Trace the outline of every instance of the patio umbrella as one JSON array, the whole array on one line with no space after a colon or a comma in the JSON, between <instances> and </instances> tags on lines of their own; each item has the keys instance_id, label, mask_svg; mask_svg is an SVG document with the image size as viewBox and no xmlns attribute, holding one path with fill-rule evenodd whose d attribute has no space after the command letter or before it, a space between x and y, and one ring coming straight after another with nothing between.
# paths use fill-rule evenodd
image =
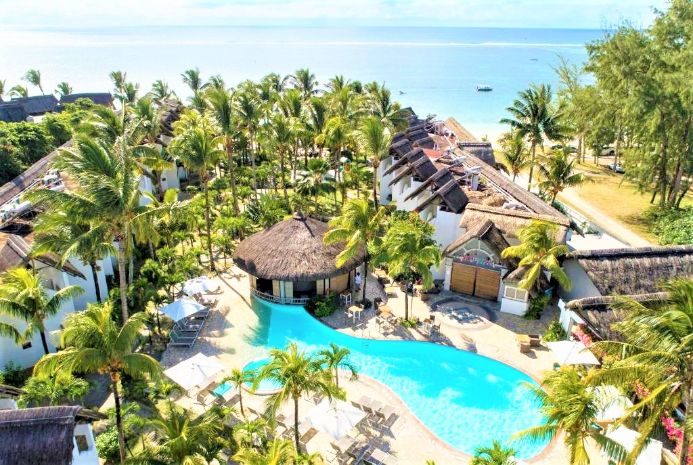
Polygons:
<instances>
[{"instance_id":1,"label":"patio umbrella","mask_svg":"<svg viewBox=\"0 0 693 465\"><path fill-rule=\"evenodd\" d=\"M203 310L207 307L192 300L184 298L185 299L179 299L160 308L160 311L176 322Z\"/></svg>"},{"instance_id":2,"label":"patio umbrella","mask_svg":"<svg viewBox=\"0 0 693 465\"><path fill-rule=\"evenodd\" d=\"M164 371L164 374L179 385L185 390L188 391L195 387L204 388L213 382L215 378L225 367L218 361L201 353L199 353L191 357Z\"/></svg>"},{"instance_id":3,"label":"patio umbrella","mask_svg":"<svg viewBox=\"0 0 693 465\"><path fill-rule=\"evenodd\" d=\"M183 283L183 292L187 295L191 296L196 294L200 294L214 292L219 288L219 284L210 280L206 277L200 277L198 278L192 279Z\"/></svg>"},{"instance_id":4,"label":"patio umbrella","mask_svg":"<svg viewBox=\"0 0 693 465\"><path fill-rule=\"evenodd\" d=\"M598 408L599 409L596 415L597 422L602 423L612 422L624 416L629 408L633 406L632 401L621 393L616 386L608 385L594 387L594 391Z\"/></svg>"},{"instance_id":5,"label":"patio umbrella","mask_svg":"<svg viewBox=\"0 0 693 465\"><path fill-rule=\"evenodd\" d=\"M330 401L326 398L311 410L304 420L311 424L313 427L326 433L338 440L345 436L357 425L365 418L366 414L349 403L337 400Z\"/></svg>"},{"instance_id":6,"label":"patio umbrella","mask_svg":"<svg viewBox=\"0 0 693 465\"><path fill-rule=\"evenodd\" d=\"M635 461L635 465L659 465L662 460L662 442L651 438L645 445ZM640 435L640 433L625 427L621 426L612 431L607 432L606 436L620 444L629 452L633 450L634 446Z\"/></svg>"},{"instance_id":7,"label":"patio umbrella","mask_svg":"<svg viewBox=\"0 0 693 465\"><path fill-rule=\"evenodd\" d=\"M553 352L557 360L560 365L599 365L599 362L592 352L590 352L582 342L576 341L557 341L547 343L548 348Z\"/></svg>"}]
</instances>

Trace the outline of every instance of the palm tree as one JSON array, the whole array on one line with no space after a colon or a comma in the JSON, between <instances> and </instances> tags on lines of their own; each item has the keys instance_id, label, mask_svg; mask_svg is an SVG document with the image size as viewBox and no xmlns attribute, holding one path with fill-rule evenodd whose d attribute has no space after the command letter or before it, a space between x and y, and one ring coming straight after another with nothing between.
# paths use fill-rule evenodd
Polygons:
<instances>
[{"instance_id":1,"label":"palm tree","mask_svg":"<svg viewBox=\"0 0 693 465\"><path fill-rule=\"evenodd\" d=\"M530 189L533 177L533 170L536 163L536 150L537 146L543 147L544 139L555 140L561 138L562 132L561 122L562 114L560 109L554 109L552 105L552 93L550 85L543 84L539 86L535 85L519 93L519 98L514 101L512 106L505 109L511 114L511 118L503 118L500 122L508 125L522 136L527 138L531 146L530 168L528 189Z\"/></svg>"},{"instance_id":2,"label":"palm tree","mask_svg":"<svg viewBox=\"0 0 693 465\"><path fill-rule=\"evenodd\" d=\"M59 352L46 355L34 366L34 375L63 372L68 373L95 373L108 374L111 382L111 388L115 403L116 423L118 435L121 464L125 459L125 441L121 411L121 399L118 386L124 374L134 378L141 378L147 375L151 377L158 376L161 370L158 362L147 354L133 353L133 348L147 317L144 312L136 314L124 321L120 328L112 317L113 308L110 302L89 306L86 311L74 313L67 316L61 338L61 345L66 348Z\"/></svg>"},{"instance_id":3,"label":"palm tree","mask_svg":"<svg viewBox=\"0 0 693 465\"><path fill-rule=\"evenodd\" d=\"M162 406L158 407L153 418L145 420L145 427L153 433L149 436L149 447L145 447L138 457L135 457L134 463L142 462L148 465L168 464L183 465L198 465L215 459L220 446L219 438L223 432L223 422L216 410L212 409L198 416L178 406L168 399Z\"/></svg>"},{"instance_id":4,"label":"palm tree","mask_svg":"<svg viewBox=\"0 0 693 465\"><path fill-rule=\"evenodd\" d=\"M203 117L198 125L192 127L176 126L177 134L172 141L169 148L183 163L187 169L197 172L202 183L205 208L205 218L207 251L209 256L209 266L211 271L215 271L214 258L212 248L211 217L211 209L208 186L209 182L209 170L215 166L224 154L218 147L224 142L222 137L214 137L211 126Z\"/></svg>"},{"instance_id":5,"label":"palm tree","mask_svg":"<svg viewBox=\"0 0 693 465\"><path fill-rule=\"evenodd\" d=\"M248 384L253 383L255 376L255 371L235 368L233 368L230 375L224 378L223 382L228 382L234 385L238 392L239 398L239 403L241 414L245 417L244 409L243 404L242 393L244 384Z\"/></svg>"},{"instance_id":6,"label":"palm tree","mask_svg":"<svg viewBox=\"0 0 693 465\"><path fill-rule=\"evenodd\" d=\"M56 92L62 97L72 94L73 90L71 86L66 82L64 81L59 83L56 87Z\"/></svg>"},{"instance_id":7,"label":"palm tree","mask_svg":"<svg viewBox=\"0 0 693 465\"><path fill-rule=\"evenodd\" d=\"M326 181L326 176L329 171L330 167L329 163L323 159L319 158L315 158L308 161L308 175L299 180L297 184L297 188L298 192L306 195L310 193L314 194L315 209L318 210L318 197L321 192L326 192L334 188L331 183Z\"/></svg>"},{"instance_id":8,"label":"palm tree","mask_svg":"<svg viewBox=\"0 0 693 465\"><path fill-rule=\"evenodd\" d=\"M239 211L235 172L236 170L236 163L233 157L234 146L237 130L233 117L233 106L232 95L227 91L222 88L211 87L206 93L207 100L213 117L220 130L220 134L223 139L223 145L226 152L227 160L227 167L232 193L232 197L234 213L238 215Z\"/></svg>"},{"instance_id":9,"label":"palm tree","mask_svg":"<svg viewBox=\"0 0 693 465\"><path fill-rule=\"evenodd\" d=\"M368 86L368 91L367 98L370 114L376 117L396 130L401 130L405 128L407 124L406 117L399 104L391 99L391 91L383 85L378 85L375 81Z\"/></svg>"},{"instance_id":10,"label":"palm tree","mask_svg":"<svg viewBox=\"0 0 693 465\"><path fill-rule=\"evenodd\" d=\"M189 87L193 94L197 94L207 86L203 82L201 76L200 71L197 67L193 69L189 69L183 72L181 76L183 83Z\"/></svg>"},{"instance_id":11,"label":"palm tree","mask_svg":"<svg viewBox=\"0 0 693 465\"><path fill-rule=\"evenodd\" d=\"M479 447L475 449L474 457L472 458L471 465L516 465L516 462L514 458L516 451L510 448L503 447L503 446L499 441L494 440L491 447Z\"/></svg>"},{"instance_id":12,"label":"palm tree","mask_svg":"<svg viewBox=\"0 0 693 465\"><path fill-rule=\"evenodd\" d=\"M89 222L64 209L52 212L48 212L40 216L34 228L35 238L32 248L35 254L54 253L61 257L61 264L64 264L72 258L77 257L90 266L94 283L97 301L101 302L102 298L98 276L99 267L97 262L115 251L111 242L105 237L97 235L104 229L92 230Z\"/></svg>"},{"instance_id":13,"label":"palm tree","mask_svg":"<svg viewBox=\"0 0 693 465\"><path fill-rule=\"evenodd\" d=\"M38 87L42 95L46 95L45 94L42 87L41 78L41 72L36 69L30 69L24 74L23 80L24 80L37 87Z\"/></svg>"},{"instance_id":14,"label":"palm tree","mask_svg":"<svg viewBox=\"0 0 693 465\"><path fill-rule=\"evenodd\" d=\"M0 79L0 103L4 102L3 101L3 96L5 95L6 91L6 80L4 79Z\"/></svg>"},{"instance_id":15,"label":"palm tree","mask_svg":"<svg viewBox=\"0 0 693 465\"><path fill-rule=\"evenodd\" d=\"M376 238L380 237L383 218L385 213L384 209L376 211L366 199L352 199L343 207L341 215L332 219L329 224L331 229L324 236L325 244L344 243L344 249L336 258L336 265L339 269L347 262L364 253L364 274L362 294L362 300L366 299L366 287L370 257L369 250L375 247Z\"/></svg>"},{"instance_id":16,"label":"palm tree","mask_svg":"<svg viewBox=\"0 0 693 465\"><path fill-rule=\"evenodd\" d=\"M241 448L233 457L233 459L243 465L293 465L297 454L294 446L290 441L275 439L268 444L266 451L259 451L253 448Z\"/></svg>"},{"instance_id":17,"label":"palm tree","mask_svg":"<svg viewBox=\"0 0 693 465\"><path fill-rule=\"evenodd\" d=\"M508 169L512 174L512 181L514 182L516 178L522 171L526 167L530 164L529 155L526 148L523 136L516 131L514 131L505 135L501 142L503 149L503 156L508 165Z\"/></svg>"},{"instance_id":18,"label":"palm tree","mask_svg":"<svg viewBox=\"0 0 693 465\"><path fill-rule=\"evenodd\" d=\"M139 90L139 84L129 82L125 82L123 85L121 90L115 93L115 98L120 102L123 109L123 117L125 118L126 114L127 106L135 103L137 99L137 95Z\"/></svg>"},{"instance_id":19,"label":"palm tree","mask_svg":"<svg viewBox=\"0 0 693 465\"><path fill-rule=\"evenodd\" d=\"M112 71L109 76L114 87L115 93L122 93L127 79L126 73L121 71Z\"/></svg>"},{"instance_id":20,"label":"palm tree","mask_svg":"<svg viewBox=\"0 0 693 465\"><path fill-rule=\"evenodd\" d=\"M76 377L68 373L57 373L44 376L34 376L30 377L22 388L23 392L19 399L18 405L23 408L29 406L35 407L44 406L53 406L64 405L69 402L73 403L84 397L88 392L90 388L89 382L82 378Z\"/></svg>"},{"instance_id":21,"label":"palm tree","mask_svg":"<svg viewBox=\"0 0 693 465\"><path fill-rule=\"evenodd\" d=\"M28 90L25 86L19 85L15 85L9 90L9 94L11 97L26 98L28 97Z\"/></svg>"},{"instance_id":22,"label":"palm tree","mask_svg":"<svg viewBox=\"0 0 693 465\"><path fill-rule=\"evenodd\" d=\"M218 90L225 90L226 86L225 82L222 76L218 74L211 76L208 80L206 85L208 89L209 88L210 88Z\"/></svg>"},{"instance_id":23,"label":"palm tree","mask_svg":"<svg viewBox=\"0 0 693 465\"><path fill-rule=\"evenodd\" d=\"M33 201L46 206L48 210L62 211L75 216L91 226L91 236L110 243L115 241L117 254L122 320L126 321L129 317L127 299L127 281L126 266L133 247L133 235L153 232L144 226L160 213L158 209L148 209L140 205L139 176L135 175L135 166L131 148L125 136L117 136L113 144L107 144L84 134L78 134L71 148L62 150L54 162L54 167L65 172L76 184L75 189L61 192L48 189L39 189L26 196Z\"/></svg>"},{"instance_id":24,"label":"palm tree","mask_svg":"<svg viewBox=\"0 0 693 465\"><path fill-rule=\"evenodd\" d=\"M356 367L348 360L350 353L349 349L337 346L335 343L330 343L329 349L323 349L318 354L322 359L324 364L329 370L334 372L334 378L335 386L339 389L339 369L344 368L350 371L352 379L356 379L358 375Z\"/></svg>"},{"instance_id":25,"label":"palm tree","mask_svg":"<svg viewBox=\"0 0 693 465\"><path fill-rule=\"evenodd\" d=\"M165 81L161 80L157 80L152 84L152 88L148 95L155 100L159 102L162 102L170 98L176 94L171 90L169 86Z\"/></svg>"},{"instance_id":26,"label":"palm tree","mask_svg":"<svg viewBox=\"0 0 693 465\"><path fill-rule=\"evenodd\" d=\"M247 86L244 90L237 95L236 102L236 111L240 121L240 127L244 129L247 135L248 141L248 148L250 156L253 180L253 189L255 198L257 199L257 174L255 158L255 137L258 127L260 115L260 106L258 103L255 87Z\"/></svg>"},{"instance_id":27,"label":"palm tree","mask_svg":"<svg viewBox=\"0 0 693 465\"><path fill-rule=\"evenodd\" d=\"M291 80L295 88L299 90L303 96L304 100L306 100L316 94L318 83L313 72L312 74L308 68L297 69L293 76L291 76Z\"/></svg>"},{"instance_id":28,"label":"palm tree","mask_svg":"<svg viewBox=\"0 0 693 465\"><path fill-rule=\"evenodd\" d=\"M532 427L519 432L514 435L515 440L544 441L549 440L562 433L564 437L564 442L570 452L570 465L588 465L590 461L586 447L587 440L591 439L602 449L606 451L612 458L622 458L624 453L623 447L606 437L596 425L595 419L599 409L596 399L595 390L585 382L585 378L581 379L579 372L573 368L564 367L559 370L549 373L541 386L527 382L525 386L533 397L537 399L546 422L543 425Z\"/></svg>"},{"instance_id":29,"label":"palm tree","mask_svg":"<svg viewBox=\"0 0 693 465\"><path fill-rule=\"evenodd\" d=\"M575 159L571 160L568 152L564 149L543 158L543 163L539 165L539 172L542 179L539 184L539 188L543 191L548 192L551 196L551 204L555 201L557 195L566 188L579 185L587 180L583 174L575 172Z\"/></svg>"},{"instance_id":30,"label":"palm tree","mask_svg":"<svg viewBox=\"0 0 693 465\"><path fill-rule=\"evenodd\" d=\"M556 241L558 225L543 221L535 220L530 224L521 229L518 234L521 243L504 249L501 254L503 258L515 258L520 259L518 266L526 268L523 279L519 282L519 287L526 290L532 289L537 283L541 273L547 271L568 291L571 287L571 281L561 266L558 259L568 253L568 249L566 245Z\"/></svg>"},{"instance_id":31,"label":"palm tree","mask_svg":"<svg viewBox=\"0 0 693 465\"><path fill-rule=\"evenodd\" d=\"M424 288L429 289L433 284L433 279L430 267L439 265L442 259L440 250L436 242L431 237L433 233L433 225L423 222L415 213L405 219L393 222L383 238L378 261L388 263L390 276L404 276L410 286L413 286L415 276L420 275ZM407 292L405 292L405 319L409 320L409 310Z\"/></svg>"},{"instance_id":32,"label":"palm tree","mask_svg":"<svg viewBox=\"0 0 693 465\"><path fill-rule=\"evenodd\" d=\"M276 413L284 402L293 401L294 411L294 437L296 450L300 450L298 426L299 422L299 400L305 395L324 395L330 398L343 396L342 392L337 389L332 380L330 372L323 369L321 360L314 357L299 349L295 342L290 342L285 350L273 349L270 353L270 362L260 370L258 379L270 379L283 387L279 391L269 396L267 400L268 410L272 413Z\"/></svg>"},{"instance_id":33,"label":"palm tree","mask_svg":"<svg viewBox=\"0 0 693 465\"><path fill-rule=\"evenodd\" d=\"M22 344L22 336L20 332L12 325L8 323L2 322L0 320L0 336L10 338L14 340L16 344Z\"/></svg>"},{"instance_id":34,"label":"palm tree","mask_svg":"<svg viewBox=\"0 0 693 465\"><path fill-rule=\"evenodd\" d=\"M288 195L286 186L285 171L285 163L287 152L289 151L293 136L289 119L285 116L281 114L276 114L268 124L268 128L270 139L276 151L279 162L279 174L281 181L283 191L284 199L288 201Z\"/></svg>"},{"instance_id":35,"label":"palm tree","mask_svg":"<svg viewBox=\"0 0 693 465\"><path fill-rule=\"evenodd\" d=\"M56 315L61 309L63 304L84 292L81 287L72 285L63 288L57 291L50 297L37 273L34 269L16 268L5 272L0 278L0 313L26 322L27 326L22 337L23 340L31 339L35 334L39 333L45 354L50 354L47 342L45 324L46 320Z\"/></svg>"},{"instance_id":36,"label":"palm tree","mask_svg":"<svg viewBox=\"0 0 693 465\"><path fill-rule=\"evenodd\" d=\"M693 407L693 337L693 279L678 279L665 284L662 289L668 294L662 303L648 306L627 297L619 298L614 308L625 316L624 320L616 323L611 327L621 335L622 340L598 342L593 345L598 349L615 356L617 360L610 366L593 373L589 378L590 382L621 385L630 389L636 383L643 383L648 392L629 412L640 415L640 431L642 440L638 441L629 458L633 459L639 454L646 438L650 437L660 423L660 419L668 415L680 405L684 404L686 419L682 422L684 434L680 441L681 446L679 463L689 463L691 438L693 438L693 425L690 418Z\"/></svg>"},{"instance_id":37,"label":"palm tree","mask_svg":"<svg viewBox=\"0 0 693 465\"><path fill-rule=\"evenodd\" d=\"M378 117L371 116L364 119L358 131L358 141L361 148L370 161L373 171L373 198L374 208L377 210L379 206L377 195L377 172L381 161L388 156L391 140L391 136L389 131Z\"/></svg>"}]
</instances>

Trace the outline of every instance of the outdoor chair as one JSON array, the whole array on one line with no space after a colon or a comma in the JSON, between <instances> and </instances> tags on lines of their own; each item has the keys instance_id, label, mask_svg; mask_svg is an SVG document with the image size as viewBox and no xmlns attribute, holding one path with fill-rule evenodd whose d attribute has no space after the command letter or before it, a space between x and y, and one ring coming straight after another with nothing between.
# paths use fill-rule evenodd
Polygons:
<instances>
[{"instance_id":1,"label":"outdoor chair","mask_svg":"<svg viewBox=\"0 0 693 465\"><path fill-rule=\"evenodd\" d=\"M397 463L392 456L386 452L378 448L374 448L363 460L363 463L371 465L391 465Z\"/></svg>"},{"instance_id":2,"label":"outdoor chair","mask_svg":"<svg viewBox=\"0 0 693 465\"><path fill-rule=\"evenodd\" d=\"M380 433L388 433L392 436L394 436L392 432L392 428L395 424L399 418L399 417L396 413L392 413L388 418L383 421L379 423L377 427Z\"/></svg>"}]
</instances>

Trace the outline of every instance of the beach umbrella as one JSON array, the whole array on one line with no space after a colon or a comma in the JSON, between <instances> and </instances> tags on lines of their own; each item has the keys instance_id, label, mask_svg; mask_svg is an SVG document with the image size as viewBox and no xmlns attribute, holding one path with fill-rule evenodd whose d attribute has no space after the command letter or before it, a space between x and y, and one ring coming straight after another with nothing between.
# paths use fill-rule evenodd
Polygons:
<instances>
[{"instance_id":1,"label":"beach umbrella","mask_svg":"<svg viewBox=\"0 0 693 465\"><path fill-rule=\"evenodd\" d=\"M164 371L164 374L187 391L195 387L204 388L213 382L216 377L225 367L218 361L214 358L199 353L179 363Z\"/></svg>"},{"instance_id":2,"label":"beach umbrella","mask_svg":"<svg viewBox=\"0 0 693 465\"><path fill-rule=\"evenodd\" d=\"M632 402L629 398L622 394L620 390L616 387L611 385L602 385L594 388L594 392L598 409L596 416L597 422L602 423L612 422L624 416L629 408L633 406Z\"/></svg>"},{"instance_id":3,"label":"beach umbrella","mask_svg":"<svg viewBox=\"0 0 693 465\"><path fill-rule=\"evenodd\" d=\"M219 287L218 283L210 280L206 277L201 277L192 279L183 283L183 292L190 296L197 294L209 293L217 291Z\"/></svg>"},{"instance_id":4,"label":"beach umbrella","mask_svg":"<svg viewBox=\"0 0 693 465\"><path fill-rule=\"evenodd\" d=\"M634 465L660 465L662 458L662 452L663 446L661 441L650 439L645 445L636 460ZM640 436L638 432L622 426L620 426L614 430L607 432L606 436L623 446L627 452L632 451L636 442Z\"/></svg>"},{"instance_id":5,"label":"beach umbrella","mask_svg":"<svg viewBox=\"0 0 693 465\"><path fill-rule=\"evenodd\" d=\"M330 401L327 397L311 410L304 420L309 423L315 428L328 434L335 439L338 440L345 436L351 431L365 418L366 414L349 403L337 400Z\"/></svg>"},{"instance_id":6,"label":"beach umbrella","mask_svg":"<svg viewBox=\"0 0 693 465\"><path fill-rule=\"evenodd\" d=\"M556 358L560 365L599 365L599 362L592 352L590 352L582 342L576 341L557 341L555 342L548 342L547 345Z\"/></svg>"},{"instance_id":7,"label":"beach umbrella","mask_svg":"<svg viewBox=\"0 0 693 465\"><path fill-rule=\"evenodd\" d=\"M203 310L207 307L192 300L184 298L185 299L179 299L162 307L159 311L167 316L176 322L190 316Z\"/></svg>"}]
</instances>

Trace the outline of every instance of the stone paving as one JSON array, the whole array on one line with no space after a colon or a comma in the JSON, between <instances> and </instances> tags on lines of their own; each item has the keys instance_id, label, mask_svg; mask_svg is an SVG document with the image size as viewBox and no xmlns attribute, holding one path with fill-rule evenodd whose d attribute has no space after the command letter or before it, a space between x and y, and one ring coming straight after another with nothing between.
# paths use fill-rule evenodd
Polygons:
<instances>
[{"instance_id":1,"label":"stone paving","mask_svg":"<svg viewBox=\"0 0 693 465\"><path fill-rule=\"evenodd\" d=\"M538 332L550 315L537 322L529 322L521 318L499 313L493 303L464 298L452 293L441 293L427 302L414 298L411 313L422 320L432 314L441 325L442 343L469 350L497 359L524 371L539 381L543 372L551 368L554 360L545 348L538 348L527 354L520 354L515 341L515 334L510 328ZM251 336L260 319L252 308L247 277L240 270L233 269L216 277L223 291L217 296L219 303L208 319L194 348L170 348L163 354L162 365L168 367L199 352L216 357L229 368L240 367L250 360L263 355L262 349L252 345ZM396 457L397 463L423 465L429 458L440 464L466 464L471 461L469 456L443 442L430 432L406 407L402 400L385 386L365 376L355 381L344 380L340 385L346 389L349 398L357 398L364 394L396 408L401 417L392 437L388 437L385 447ZM343 332L362 337L385 339L407 339L426 340L425 336L416 330L392 325L380 327L376 324L375 310L364 311L361 321L345 321L343 309L326 319L325 323ZM387 297L372 276L367 282L368 299L378 296L385 299L396 316L404 316L403 293L399 291ZM568 463L564 447L555 441L538 456L527 463L552 465ZM264 397L245 393L244 403L259 411L263 409ZM179 404L199 412L204 408L189 397L181 397ZM315 451L325 452L330 447L324 438L315 441ZM302 415L309 412L310 406L306 400L301 406Z\"/></svg>"}]
</instances>

